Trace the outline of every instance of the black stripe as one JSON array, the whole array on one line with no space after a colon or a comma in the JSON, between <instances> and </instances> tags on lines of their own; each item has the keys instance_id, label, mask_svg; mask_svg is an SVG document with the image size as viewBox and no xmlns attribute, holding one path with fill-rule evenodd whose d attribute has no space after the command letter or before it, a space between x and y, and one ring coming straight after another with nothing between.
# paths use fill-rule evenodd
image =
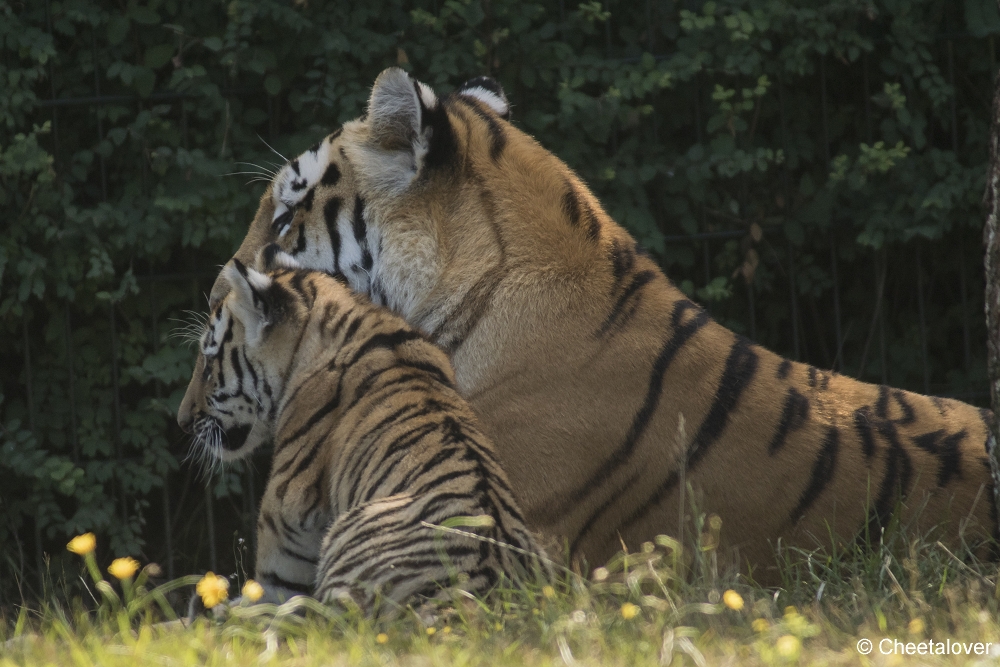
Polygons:
<instances>
[{"instance_id":1,"label":"black stripe","mask_svg":"<svg viewBox=\"0 0 1000 667\"><path fill-rule=\"evenodd\" d=\"M552 516L558 517L578 508L580 501L595 491L629 461L639 441L645 432L657 407L662 393L664 376L678 352L710 319L706 313L691 301L682 298L675 303L671 317L671 333L653 362L648 382L646 397L634 417L630 428L623 441L608 459L598 466L596 472L553 512ZM691 317L682 324L682 320L688 311L692 311ZM596 518L596 513L587 522L592 523Z\"/></svg>"},{"instance_id":2,"label":"black stripe","mask_svg":"<svg viewBox=\"0 0 1000 667\"><path fill-rule=\"evenodd\" d=\"M494 163L498 161L506 146L507 138L503 128L494 115L483 108L483 103L476 99L464 96L457 99L467 106L481 119L486 123L489 136L489 141L490 145L489 150L491 159Z\"/></svg>"},{"instance_id":3,"label":"black stripe","mask_svg":"<svg viewBox=\"0 0 1000 667\"><path fill-rule=\"evenodd\" d=\"M271 227L272 232L277 233L282 228L291 222L294 215L294 209L289 209L273 220Z\"/></svg>"},{"instance_id":4,"label":"black stripe","mask_svg":"<svg viewBox=\"0 0 1000 667\"><path fill-rule=\"evenodd\" d=\"M362 259L362 268L366 271L370 270L373 264L373 259L368 247L367 236L367 225L364 218L365 206L365 202L360 196L356 196L355 201L352 222L353 233L361 251Z\"/></svg>"},{"instance_id":5,"label":"black stripe","mask_svg":"<svg viewBox=\"0 0 1000 667\"><path fill-rule=\"evenodd\" d=\"M864 406L854 411L854 421L855 427L861 440L862 450L867 460L869 460L874 456L875 450L875 446L872 415L870 406Z\"/></svg>"},{"instance_id":6,"label":"black stripe","mask_svg":"<svg viewBox=\"0 0 1000 667\"><path fill-rule=\"evenodd\" d=\"M330 161L319 183L324 186L333 186L337 184L341 177L341 173L336 163Z\"/></svg>"},{"instance_id":7,"label":"black stripe","mask_svg":"<svg viewBox=\"0 0 1000 667\"><path fill-rule=\"evenodd\" d=\"M777 370L776 377L779 379L786 379L788 376L792 368L792 362L787 359L783 359Z\"/></svg>"},{"instance_id":8,"label":"black stripe","mask_svg":"<svg viewBox=\"0 0 1000 667\"><path fill-rule=\"evenodd\" d=\"M295 173L297 175L301 175L300 172L299 162L298 158L295 158L290 164L290 165L292 169Z\"/></svg>"},{"instance_id":9,"label":"black stripe","mask_svg":"<svg viewBox=\"0 0 1000 667\"><path fill-rule=\"evenodd\" d=\"M818 370L814 367L810 365L808 368L808 383L809 387L814 388L817 386L817 378Z\"/></svg>"},{"instance_id":10,"label":"black stripe","mask_svg":"<svg viewBox=\"0 0 1000 667\"><path fill-rule=\"evenodd\" d=\"M296 245L291 253L293 256L302 253L306 248L306 241L305 224L301 223L299 227L299 231Z\"/></svg>"},{"instance_id":11,"label":"black stripe","mask_svg":"<svg viewBox=\"0 0 1000 667\"><path fill-rule=\"evenodd\" d=\"M894 421L896 424L905 425L913 423L916 419L915 412L912 406L907 400L903 391L897 389L892 392L893 396L901 410L903 414L900 418Z\"/></svg>"},{"instance_id":12,"label":"black stripe","mask_svg":"<svg viewBox=\"0 0 1000 667\"><path fill-rule=\"evenodd\" d=\"M581 207L579 199L573 184L567 180L565 184L566 188L561 200L561 206L564 213L573 227L580 227Z\"/></svg>"},{"instance_id":13,"label":"black stripe","mask_svg":"<svg viewBox=\"0 0 1000 667\"><path fill-rule=\"evenodd\" d=\"M830 426L815 462L808 484L791 515L792 523L798 523L819 497L832 479L836 464L839 447L839 430L834 426Z\"/></svg>"},{"instance_id":14,"label":"black stripe","mask_svg":"<svg viewBox=\"0 0 1000 667\"><path fill-rule=\"evenodd\" d=\"M390 333L380 333L372 335L361 345L360 345L346 365L351 366L368 353L379 348L392 350L410 341L417 340L424 340L423 336L418 332L410 329L401 329Z\"/></svg>"},{"instance_id":15,"label":"black stripe","mask_svg":"<svg viewBox=\"0 0 1000 667\"><path fill-rule=\"evenodd\" d=\"M636 296L640 289L657 277L657 271L647 270L635 274L629 284L621 294L605 320L595 335L599 337L605 335L613 328L621 328L626 324L638 306L637 302L626 314L624 310L626 303Z\"/></svg>"},{"instance_id":16,"label":"black stripe","mask_svg":"<svg viewBox=\"0 0 1000 667\"><path fill-rule=\"evenodd\" d=\"M630 249L622 245L618 239L613 239L609 253L612 265L612 271L616 287L633 268L635 263L635 253Z\"/></svg>"},{"instance_id":17,"label":"black stripe","mask_svg":"<svg viewBox=\"0 0 1000 667\"><path fill-rule=\"evenodd\" d=\"M328 401L311 415L292 435L287 438L283 438L278 448L279 449L303 436L315 426L320 421L326 417L338 407L340 402L340 386L338 385L337 391Z\"/></svg>"},{"instance_id":18,"label":"black stripe","mask_svg":"<svg viewBox=\"0 0 1000 667\"><path fill-rule=\"evenodd\" d=\"M880 419L888 419L888 412L889 390L885 385L880 385L878 389L878 397L876 403L875 415Z\"/></svg>"},{"instance_id":19,"label":"black stripe","mask_svg":"<svg viewBox=\"0 0 1000 667\"><path fill-rule=\"evenodd\" d=\"M303 210L307 212L311 211L315 195L315 187L309 189L305 196L303 197L298 206Z\"/></svg>"},{"instance_id":20,"label":"black stripe","mask_svg":"<svg viewBox=\"0 0 1000 667\"><path fill-rule=\"evenodd\" d=\"M911 438L915 445L937 457L939 461L938 485L942 487L946 485L954 475L960 474L960 468L961 456L959 446L968 434L964 429L956 433L949 434L942 429Z\"/></svg>"},{"instance_id":21,"label":"black stripe","mask_svg":"<svg viewBox=\"0 0 1000 667\"><path fill-rule=\"evenodd\" d=\"M340 272L339 259L341 240L337 225L342 200L336 196L327 201L324 207L324 219L330 241L333 257L333 272L336 273Z\"/></svg>"},{"instance_id":22,"label":"black stripe","mask_svg":"<svg viewBox=\"0 0 1000 667\"><path fill-rule=\"evenodd\" d=\"M713 403L697 434L688 449L688 467L694 467L713 443L720 437L728 424L729 416L744 391L753 379L758 367L759 359L750 341L742 336L737 336L726 362Z\"/></svg>"},{"instance_id":23,"label":"black stripe","mask_svg":"<svg viewBox=\"0 0 1000 667\"><path fill-rule=\"evenodd\" d=\"M886 527L897 501L904 497L910 485L912 473L912 464L909 456L899 443L895 427L891 422L883 421L878 424L878 431L887 441L889 445L886 456L886 470L875 505L869 512L869 517L863 532L859 539L866 538L870 541L873 537L881 535L880 528Z\"/></svg>"},{"instance_id":24,"label":"black stripe","mask_svg":"<svg viewBox=\"0 0 1000 667\"><path fill-rule=\"evenodd\" d=\"M293 559L315 566L318 563L317 559L301 554L284 545L280 545L280 551L281 553Z\"/></svg>"},{"instance_id":25,"label":"black stripe","mask_svg":"<svg viewBox=\"0 0 1000 667\"><path fill-rule=\"evenodd\" d=\"M236 347L232 347L230 355L230 361L233 368L234 375L236 376L237 385L238 389L242 387L243 381L243 375L242 364L240 363L239 356L240 348Z\"/></svg>"},{"instance_id":26,"label":"black stripe","mask_svg":"<svg viewBox=\"0 0 1000 667\"><path fill-rule=\"evenodd\" d=\"M781 417L778 423L777 428L768 449L769 454L774 454L783 447L789 433L801 427L807 420L810 409L809 400L794 388L790 388L787 393Z\"/></svg>"}]
</instances>

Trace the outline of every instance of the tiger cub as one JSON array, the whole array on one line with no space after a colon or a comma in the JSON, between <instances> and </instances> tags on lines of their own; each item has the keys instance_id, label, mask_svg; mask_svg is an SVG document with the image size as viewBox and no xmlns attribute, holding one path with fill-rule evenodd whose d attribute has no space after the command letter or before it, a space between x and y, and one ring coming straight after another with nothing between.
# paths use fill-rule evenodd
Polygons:
<instances>
[{"instance_id":1,"label":"tiger cub","mask_svg":"<svg viewBox=\"0 0 1000 667\"><path fill-rule=\"evenodd\" d=\"M244 458L262 444L274 442L273 462L257 524L256 576L270 602L305 593L329 603L351 597L364 611L372 612L377 592L392 603L402 603L416 595L433 596L440 586L454 583L471 592L484 592L503 578L521 583L546 560L525 523L489 439L483 434L472 411L454 388L454 372L445 354L400 318L356 295L328 273L280 268L264 275L232 259L222 273L230 288L228 295L212 312L201 340L199 359L178 413L178 422L214 460L231 461ZM479 517L461 533L432 527L457 516Z\"/></svg>"}]
</instances>

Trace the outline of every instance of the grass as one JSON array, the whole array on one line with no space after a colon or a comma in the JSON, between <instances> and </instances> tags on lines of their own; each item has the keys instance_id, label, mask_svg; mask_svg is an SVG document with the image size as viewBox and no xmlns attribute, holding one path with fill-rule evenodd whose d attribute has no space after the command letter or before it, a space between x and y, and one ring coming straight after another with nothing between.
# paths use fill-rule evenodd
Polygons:
<instances>
[{"instance_id":1,"label":"grass","mask_svg":"<svg viewBox=\"0 0 1000 667\"><path fill-rule=\"evenodd\" d=\"M900 529L875 546L852 545L831 554L780 549L783 585L768 589L716 566L718 526L709 520L696 525L697 546L685 548L664 535L635 554L621 554L586 578L568 572L553 585L497 590L482 600L454 590L446 601L398 610L392 617L371 619L349 610L336 610L298 598L282 605L233 606L223 619L202 614L189 624L173 615L200 577L189 577L154 588L148 581L149 568L114 584L103 580L91 555L84 560L93 583L79 594L50 595L43 603L0 611L0 667L31 665L179 665L491 665L805 665L998 664L1000 658L975 654L975 642L1000 644L996 563L983 563L962 552L962 559L931 539L908 539ZM952 655L881 654L898 639L900 651L950 648ZM946 642L965 642L973 655L958 655ZM873 642L871 655L862 655L856 647L863 638Z\"/></svg>"}]
</instances>

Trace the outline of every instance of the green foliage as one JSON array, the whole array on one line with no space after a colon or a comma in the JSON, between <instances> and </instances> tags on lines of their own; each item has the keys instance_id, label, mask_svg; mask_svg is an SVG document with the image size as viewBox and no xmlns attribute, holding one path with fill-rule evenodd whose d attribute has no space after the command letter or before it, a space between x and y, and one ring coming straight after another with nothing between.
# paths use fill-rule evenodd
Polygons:
<instances>
[{"instance_id":1,"label":"green foliage","mask_svg":"<svg viewBox=\"0 0 1000 667\"><path fill-rule=\"evenodd\" d=\"M721 322L785 354L877 381L983 401L985 384L978 239L997 16L991 1L834 0L823 4L777 0L558 3L527 0L373 0L366 2L239 0L220 4L177 0L146 0L111 10L96 1L0 2L0 205L6 217L0 244L0 474L0 603L34 587L49 551L57 568L68 536L90 529L108 536L109 551L166 561L169 534L178 569L205 568L212 552L198 473L180 461L186 443L173 418L193 361L193 350L171 333L205 304L203 295L244 234L263 186L233 172L267 172L280 162L259 137L289 157L364 108L369 87L381 68L400 64L444 94L475 74L494 75L510 94L516 123L573 166L685 291L702 301ZM257 470L232 471L211 481L219 570L234 567L225 547L232 533L252 534L254 501L267 462Z\"/></svg>"}]
</instances>

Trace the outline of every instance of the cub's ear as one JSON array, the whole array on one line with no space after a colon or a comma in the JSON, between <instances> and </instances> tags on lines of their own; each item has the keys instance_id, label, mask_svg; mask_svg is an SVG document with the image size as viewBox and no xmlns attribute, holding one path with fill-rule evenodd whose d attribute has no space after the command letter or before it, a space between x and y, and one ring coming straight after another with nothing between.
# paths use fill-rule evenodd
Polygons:
<instances>
[{"instance_id":1,"label":"cub's ear","mask_svg":"<svg viewBox=\"0 0 1000 667\"><path fill-rule=\"evenodd\" d=\"M510 105L500 84L492 78L482 76L468 80L456 90L456 94L472 97L483 103L505 120L510 120Z\"/></svg>"},{"instance_id":2,"label":"cub's ear","mask_svg":"<svg viewBox=\"0 0 1000 667\"><path fill-rule=\"evenodd\" d=\"M234 317L242 323L246 332L247 341L254 345L270 322L272 308L266 297L266 293L272 284L271 278L244 265L240 260L233 258L222 270L223 279L229 283L231 289L226 301Z\"/></svg>"}]
</instances>

